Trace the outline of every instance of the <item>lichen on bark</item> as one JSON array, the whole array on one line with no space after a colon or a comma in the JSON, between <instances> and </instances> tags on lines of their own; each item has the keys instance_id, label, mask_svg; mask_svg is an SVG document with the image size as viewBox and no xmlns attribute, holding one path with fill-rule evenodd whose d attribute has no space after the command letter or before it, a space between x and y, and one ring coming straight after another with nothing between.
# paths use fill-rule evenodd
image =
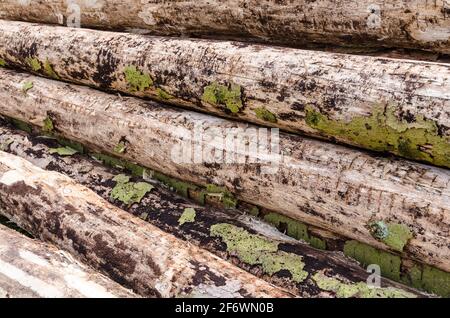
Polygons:
<instances>
[{"instance_id":1,"label":"lichen on bark","mask_svg":"<svg viewBox=\"0 0 450 318\"><path fill-rule=\"evenodd\" d=\"M132 92L142 92L153 85L153 81L150 75L142 72L138 70L136 66L132 65L131 66L127 66L124 70L125 78Z\"/></svg>"},{"instance_id":2,"label":"lichen on bark","mask_svg":"<svg viewBox=\"0 0 450 318\"><path fill-rule=\"evenodd\" d=\"M210 104L216 106L222 106L229 110L230 112L234 114L238 113L243 106L242 93L242 89L239 85L233 84L227 86L214 82L204 88L204 91L202 97L202 101Z\"/></svg>"},{"instance_id":3,"label":"lichen on bark","mask_svg":"<svg viewBox=\"0 0 450 318\"><path fill-rule=\"evenodd\" d=\"M306 123L312 128L330 137L337 137L350 143L368 149L381 152L390 152L397 155L412 159L428 162L437 165L450 167L450 142L449 137L441 136L437 125L434 121L426 119L422 115L418 115L410 122L398 119L392 106L379 106L375 108L370 116L359 116L351 118L349 121L343 120L333 120L311 107L306 107Z\"/></svg>"},{"instance_id":4,"label":"lichen on bark","mask_svg":"<svg viewBox=\"0 0 450 318\"><path fill-rule=\"evenodd\" d=\"M259 235L250 233L243 228L231 224L223 223L212 225L210 230L212 237L220 237L227 246L227 251L239 258L240 261L250 265L260 265L263 271L268 275L272 275L284 270L288 271L292 276L292 280L297 283L304 281L308 277L308 272L304 271L304 263L301 256L279 250L277 242L269 240Z\"/></svg>"},{"instance_id":5,"label":"lichen on bark","mask_svg":"<svg viewBox=\"0 0 450 318\"><path fill-rule=\"evenodd\" d=\"M129 206L135 203L139 203L146 193L150 191L154 188L151 184L144 182L130 182L130 177L122 174L121 174L114 177L112 181L116 181L116 185L112 190L110 195L113 200L117 199L118 200Z\"/></svg>"}]
</instances>

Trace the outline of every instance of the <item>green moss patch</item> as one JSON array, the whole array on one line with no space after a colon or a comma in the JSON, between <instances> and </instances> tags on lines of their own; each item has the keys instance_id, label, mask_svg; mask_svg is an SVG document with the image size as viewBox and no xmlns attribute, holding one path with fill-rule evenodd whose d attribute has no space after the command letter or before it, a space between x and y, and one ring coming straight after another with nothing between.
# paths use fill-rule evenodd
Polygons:
<instances>
[{"instance_id":1,"label":"green moss patch","mask_svg":"<svg viewBox=\"0 0 450 318\"><path fill-rule=\"evenodd\" d=\"M117 154L121 154L125 152L126 148L126 143L122 141L120 141L114 148L114 152L119 153Z\"/></svg>"},{"instance_id":2,"label":"green moss patch","mask_svg":"<svg viewBox=\"0 0 450 318\"><path fill-rule=\"evenodd\" d=\"M204 91L202 97L202 101L210 104L216 106L222 106L227 108L232 114L238 113L243 106L242 93L242 88L238 85L232 84L227 86L220 84L214 82L204 88Z\"/></svg>"},{"instance_id":3,"label":"green moss patch","mask_svg":"<svg viewBox=\"0 0 450 318\"><path fill-rule=\"evenodd\" d=\"M331 278L321 273L317 273L312 277L320 289L332 292L339 298L349 298L353 297L358 298L416 298L417 296L409 292L392 287L378 288L371 286L364 282L352 283L345 283L335 278Z\"/></svg>"},{"instance_id":4,"label":"green moss patch","mask_svg":"<svg viewBox=\"0 0 450 318\"><path fill-rule=\"evenodd\" d=\"M118 200L130 206L134 203L139 203L146 194L154 188L152 185L145 182L139 182L135 183L129 181L131 177L121 174L114 177L113 180L117 182L115 187L111 190L111 199Z\"/></svg>"},{"instance_id":5,"label":"green moss patch","mask_svg":"<svg viewBox=\"0 0 450 318\"><path fill-rule=\"evenodd\" d=\"M225 187L220 187L213 184L208 184L204 193L205 196L213 196L217 197L224 206L228 208L236 208L238 201Z\"/></svg>"},{"instance_id":6,"label":"green moss patch","mask_svg":"<svg viewBox=\"0 0 450 318\"><path fill-rule=\"evenodd\" d=\"M344 254L360 262L363 267L366 267L371 264L375 264L380 266L381 274L382 276L398 281L400 280L401 258L397 256L391 254L377 249L365 244L356 241L350 240L345 243L344 248Z\"/></svg>"},{"instance_id":7,"label":"green moss patch","mask_svg":"<svg viewBox=\"0 0 450 318\"><path fill-rule=\"evenodd\" d=\"M17 129L24 131L28 133L32 133L33 130L31 125L21 120L13 118L10 118L10 121L13 126Z\"/></svg>"},{"instance_id":8,"label":"green moss patch","mask_svg":"<svg viewBox=\"0 0 450 318\"><path fill-rule=\"evenodd\" d=\"M309 243L314 247L320 249L326 249L326 242L320 238L312 236L309 234L307 225L288 217L282 215L277 213L270 213L264 216L264 220L278 228L280 230L284 232L289 236L299 240L302 240Z\"/></svg>"},{"instance_id":9,"label":"green moss patch","mask_svg":"<svg viewBox=\"0 0 450 318\"><path fill-rule=\"evenodd\" d=\"M48 153L55 154L55 153L61 156L71 156L79 152L77 150L66 146L67 147L50 148Z\"/></svg>"},{"instance_id":10,"label":"green moss patch","mask_svg":"<svg viewBox=\"0 0 450 318\"><path fill-rule=\"evenodd\" d=\"M25 59L25 61L31 68L34 72L37 72L42 69L42 67L40 61L36 58L31 58L29 57Z\"/></svg>"},{"instance_id":11,"label":"green moss patch","mask_svg":"<svg viewBox=\"0 0 450 318\"><path fill-rule=\"evenodd\" d=\"M48 133L52 133L54 130L54 125L52 119L48 116L44 119L43 123L43 127L42 128L43 132Z\"/></svg>"},{"instance_id":12,"label":"green moss patch","mask_svg":"<svg viewBox=\"0 0 450 318\"><path fill-rule=\"evenodd\" d=\"M157 88L156 91L158 98L160 98L162 100L168 100L173 99L173 96L168 93L162 89L161 88Z\"/></svg>"},{"instance_id":13,"label":"green moss patch","mask_svg":"<svg viewBox=\"0 0 450 318\"><path fill-rule=\"evenodd\" d=\"M22 83L22 90L25 94L26 93L31 89L33 88L33 82L30 81L26 81Z\"/></svg>"},{"instance_id":14,"label":"green moss patch","mask_svg":"<svg viewBox=\"0 0 450 318\"><path fill-rule=\"evenodd\" d=\"M354 117L350 121L338 120L331 120L311 107L306 107L306 123L311 127L331 137L338 137L360 146L371 150L391 153L408 158L428 162L437 165L450 167L450 142L448 137L440 136L436 123L421 116L417 116L414 122L409 122L397 120L394 107L379 107L375 108L371 116Z\"/></svg>"},{"instance_id":15,"label":"green moss patch","mask_svg":"<svg viewBox=\"0 0 450 318\"><path fill-rule=\"evenodd\" d=\"M7 64L5 60L1 59L0 60L0 67L4 67L8 65Z\"/></svg>"},{"instance_id":16,"label":"green moss patch","mask_svg":"<svg viewBox=\"0 0 450 318\"><path fill-rule=\"evenodd\" d=\"M381 241L393 249L397 251L402 252L404 248L407 243L413 236L411 232L407 226L401 224L393 223L386 223L383 221L377 221L370 224L369 225L372 236Z\"/></svg>"},{"instance_id":17,"label":"green moss patch","mask_svg":"<svg viewBox=\"0 0 450 318\"><path fill-rule=\"evenodd\" d=\"M44 73L48 76L54 79L59 79L59 77L55 72L51 64L48 59L44 62Z\"/></svg>"},{"instance_id":18,"label":"green moss patch","mask_svg":"<svg viewBox=\"0 0 450 318\"><path fill-rule=\"evenodd\" d=\"M150 76L150 75L144 73L138 70L136 66L127 66L124 70L125 78L132 92L142 92L148 88L153 85L153 81Z\"/></svg>"},{"instance_id":19,"label":"green moss patch","mask_svg":"<svg viewBox=\"0 0 450 318\"><path fill-rule=\"evenodd\" d=\"M254 111L257 118L268 122L274 123L278 122L277 121L276 115L269 111L264 107L259 107L261 108L256 108Z\"/></svg>"},{"instance_id":20,"label":"green moss patch","mask_svg":"<svg viewBox=\"0 0 450 318\"><path fill-rule=\"evenodd\" d=\"M301 256L291 253L278 250L278 243L269 240L259 235L251 234L244 229L231 224L222 223L211 226L210 232L212 237L220 237L227 246L227 251L231 254L236 256L243 262L250 265L260 265L264 272L270 276L283 270L290 272L292 276L292 280L297 283L304 281L309 274L303 270L304 264Z\"/></svg>"},{"instance_id":21,"label":"green moss patch","mask_svg":"<svg viewBox=\"0 0 450 318\"><path fill-rule=\"evenodd\" d=\"M195 221L196 213L195 209L191 208L185 208L181 216L178 221L178 222L180 226L186 223L192 223Z\"/></svg>"}]
</instances>

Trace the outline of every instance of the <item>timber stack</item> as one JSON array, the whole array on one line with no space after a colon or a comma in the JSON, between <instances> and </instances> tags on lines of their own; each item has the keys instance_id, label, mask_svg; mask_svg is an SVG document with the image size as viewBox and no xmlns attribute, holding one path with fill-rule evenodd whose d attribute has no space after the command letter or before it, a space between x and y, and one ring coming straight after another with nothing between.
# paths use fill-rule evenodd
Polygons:
<instances>
[{"instance_id":1,"label":"timber stack","mask_svg":"<svg viewBox=\"0 0 450 318\"><path fill-rule=\"evenodd\" d=\"M1 0L0 11L0 297L193 297L262 298L330 297L399 298L450 297L450 54L450 1L321 1L229 0L221 1L55 0L33 1Z\"/></svg>"}]
</instances>

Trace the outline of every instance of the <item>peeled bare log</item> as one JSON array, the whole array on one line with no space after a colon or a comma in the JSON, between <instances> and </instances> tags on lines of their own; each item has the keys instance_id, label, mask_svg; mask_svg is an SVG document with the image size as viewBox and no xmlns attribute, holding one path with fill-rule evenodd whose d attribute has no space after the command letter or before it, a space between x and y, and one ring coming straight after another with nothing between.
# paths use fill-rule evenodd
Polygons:
<instances>
[{"instance_id":1,"label":"peeled bare log","mask_svg":"<svg viewBox=\"0 0 450 318\"><path fill-rule=\"evenodd\" d=\"M450 65L314 52L283 48L274 48L236 43L164 38L47 26L1 21L0 26L0 57L5 63L51 77L154 99L211 113L326 138L378 151L386 152L450 168L450 111Z\"/></svg>"},{"instance_id":2,"label":"peeled bare log","mask_svg":"<svg viewBox=\"0 0 450 318\"><path fill-rule=\"evenodd\" d=\"M243 271L208 252L176 238L110 204L87 188L76 183L68 177L58 173L45 171L18 157L0 151L0 199L5 215L29 232L45 241L50 242L69 252L114 280L144 296L158 296L163 297L204 295L214 297L288 297L291 295Z\"/></svg>"},{"instance_id":3,"label":"peeled bare log","mask_svg":"<svg viewBox=\"0 0 450 318\"><path fill-rule=\"evenodd\" d=\"M57 171L69 176L119 207L146 220L161 229L193 244L200 246L250 272L297 295L304 297L340 297L334 291L318 286L317 275L326 274L327 279L333 279L350 286L366 284L371 281L367 272L345 257L341 253L318 250L284 235L255 218L239 212L238 210L201 206L164 189L158 182L147 177L144 181L153 183L156 187L137 204L127 206L116 200L112 200L110 195L115 186L113 179L122 171L104 166L92 159L78 154L71 156L61 156L51 153L54 148L60 146L56 140L45 136L34 136L0 125L0 144L7 145L7 151L21 157L46 170ZM248 260L242 254L251 252L241 247L241 255L229 250L223 242L223 238L212 236L212 230L219 227L233 229L242 233L255 233L248 236L257 241L257 236L262 241L278 245L277 251L271 253L274 260L281 257L285 263L274 273L260 264ZM377 295L381 297L404 296L425 296L416 291L386 279L380 279L382 288ZM184 224L180 222L187 209L195 209L195 216L192 221ZM390 273L401 273L400 262L391 265ZM437 281L430 292L439 290L441 282ZM404 270L401 280L408 281L408 272ZM248 241L235 241L239 244L246 244L251 248ZM385 269L380 263L381 275L385 274ZM378 262L389 263L380 257ZM265 253L263 249L254 253ZM295 264L287 262L290 258ZM396 292L389 294L388 289Z\"/></svg>"},{"instance_id":4,"label":"peeled bare log","mask_svg":"<svg viewBox=\"0 0 450 318\"><path fill-rule=\"evenodd\" d=\"M19 233L0 225L0 297L15 298L31 297L60 298L75 298L86 297L93 298L138 297L135 294L100 274L76 261L66 253L52 246L26 237Z\"/></svg>"},{"instance_id":5,"label":"peeled bare log","mask_svg":"<svg viewBox=\"0 0 450 318\"><path fill-rule=\"evenodd\" d=\"M382 249L398 252L450 272L449 231L450 171L405 161L377 157L357 150L281 133L278 147L263 147L265 142L270 144L266 131L260 129L258 138L254 138L255 127L188 111L178 110L133 98L118 97L88 88L2 70L0 80L0 113L47 129L51 128L66 137L90 146L95 150L110 153L177 178L205 186L212 184L225 187L243 200L302 221ZM32 83L34 87L23 93L23 83ZM230 136L240 142L226 142ZM274 133L272 143L276 145L277 135ZM392 225L392 231L386 228ZM248 148L241 146L248 143Z\"/></svg>"},{"instance_id":6,"label":"peeled bare log","mask_svg":"<svg viewBox=\"0 0 450 318\"><path fill-rule=\"evenodd\" d=\"M336 1L332 0L312 1L239 0L213 1L184 0L180 1L146 0L119 1L113 0L83 1L68 2L64 0L29 1L3 0L0 9L0 18L27 21L121 30L163 35L219 36L230 38L248 39L257 41L294 46L299 46L309 42L329 43L347 46L380 46L418 48L446 53L450 53L450 23L448 17L450 13L450 3L445 0L431 1L415 0L411 1L351 0Z\"/></svg>"}]
</instances>

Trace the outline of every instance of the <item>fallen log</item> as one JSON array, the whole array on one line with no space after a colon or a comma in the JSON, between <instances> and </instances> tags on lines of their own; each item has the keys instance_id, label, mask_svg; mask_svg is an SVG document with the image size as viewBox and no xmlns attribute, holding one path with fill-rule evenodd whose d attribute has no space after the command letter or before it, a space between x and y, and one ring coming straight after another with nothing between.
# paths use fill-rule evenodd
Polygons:
<instances>
[{"instance_id":1,"label":"fallen log","mask_svg":"<svg viewBox=\"0 0 450 318\"><path fill-rule=\"evenodd\" d=\"M94 150L113 154L176 178L205 186L232 205L231 191L242 200L382 249L392 251L450 272L449 231L449 197L450 171L405 161L378 157L368 153L283 133L267 138L267 131L260 129L258 138L254 138L255 127L188 111L179 110L129 97L120 97L100 92L92 89L5 70L0 70L0 113L35 125L49 131L54 131L90 147ZM32 83L32 88L23 93L24 83ZM230 136L239 142L226 143ZM248 149L238 146L248 143Z\"/></svg>"},{"instance_id":2,"label":"fallen log","mask_svg":"<svg viewBox=\"0 0 450 318\"><path fill-rule=\"evenodd\" d=\"M87 188L76 183L68 177L58 173L45 171L18 157L0 151L0 201L5 215L26 230L44 241L49 242L70 253L115 281L143 296L173 297L194 296L227 297L290 297L290 294L269 284L207 252L162 231L156 227L136 218L110 204Z\"/></svg>"},{"instance_id":3,"label":"fallen log","mask_svg":"<svg viewBox=\"0 0 450 318\"><path fill-rule=\"evenodd\" d=\"M370 274L340 253L321 251L283 235L255 218L241 213L237 210L200 206L165 189L153 179L136 179L136 181L143 181L151 183L156 187L138 203L128 206L120 201L110 199L116 185L111 180L124 172L104 166L84 155L60 156L51 150L60 147L57 140L43 136L35 136L13 130L4 126L0 126L0 144L7 145L7 151L27 160L43 169L59 172L69 176L79 183L91 189L101 196L115 205L147 221L161 229L179 238L206 249L259 277L302 297L340 297L335 292L319 287L315 278L324 273L328 279L355 286L370 282ZM283 263L275 272L262 264L244 256L244 252L248 255L251 251L245 249L243 240L238 242L241 247L240 254L222 243L228 238L212 236L216 228L227 228L247 235L255 241L266 242L279 245L277 251L272 251L272 258L276 259L283 255ZM401 296L425 296L416 291L386 279L379 279L382 287L378 294L379 297ZM389 276L394 279L408 281L410 272L401 268L395 257L386 256L378 259L382 276L397 273L399 277ZM444 282L435 281L429 292L445 291ZM186 212L191 209L195 211L192 220L183 223ZM391 262L390 268L383 267L383 265ZM398 290L392 294L387 291ZM440 296L447 296L447 291ZM288 261L290 258L294 263Z\"/></svg>"},{"instance_id":4,"label":"fallen log","mask_svg":"<svg viewBox=\"0 0 450 318\"><path fill-rule=\"evenodd\" d=\"M218 115L280 128L288 131L305 133L317 137L326 138L376 151L385 152L450 168L450 124L448 108L450 104L450 66L445 64L366 57L267 47L237 43L165 38L48 26L17 22L0 21L0 59L2 63L54 78L153 99Z\"/></svg>"},{"instance_id":5,"label":"fallen log","mask_svg":"<svg viewBox=\"0 0 450 318\"><path fill-rule=\"evenodd\" d=\"M450 13L450 3L445 0L431 2L420 0L409 1L353 0L335 1L331 0L315 1L299 0L295 1L253 0L202 1L195 0L173 1L154 0L148 1L133 0L126 3L112 0L94 1L78 1L50 0L38 2L30 2L11 0L3 0L0 9L0 18L5 19L110 29L162 35L173 35L219 37L242 39L293 46L301 46L311 42L318 43L329 43L345 46L397 47L418 48L450 54L450 23L448 17Z\"/></svg>"},{"instance_id":6,"label":"fallen log","mask_svg":"<svg viewBox=\"0 0 450 318\"><path fill-rule=\"evenodd\" d=\"M73 259L72 257L52 246L26 237L19 233L0 225L0 298L29 298L33 297L58 298L122 298L137 297L137 295Z\"/></svg>"}]
</instances>

